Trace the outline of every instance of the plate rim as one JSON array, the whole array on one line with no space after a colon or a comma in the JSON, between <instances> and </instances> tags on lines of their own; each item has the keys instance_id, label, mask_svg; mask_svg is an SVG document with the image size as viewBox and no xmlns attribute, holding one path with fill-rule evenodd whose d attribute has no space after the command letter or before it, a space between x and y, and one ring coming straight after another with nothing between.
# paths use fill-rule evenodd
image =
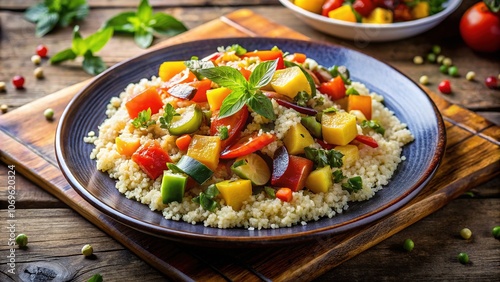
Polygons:
<instances>
[{"instance_id":1,"label":"plate rim","mask_svg":"<svg viewBox=\"0 0 500 282\"><path fill-rule=\"evenodd\" d=\"M436 105L425 91L420 86L399 70L387 63L363 53L346 47L326 42L321 42L313 40L304 40L284 38L264 37L252 37L252 39L286 42L296 42L300 44L310 44L344 49L369 57L399 73L409 81L419 88L434 110L434 116L438 127L437 132L438 136L436 152L432 157L431 166L426 169L411 190L407 190L394 201L364 215L348 221L337 227L331 225L310 230L302 231L300 233L286 234L258 236L216 236L181 230L170 229L153 223L142 221L121 212L108 205L93 195L78 182L63 157L61 134L66 124L68 114L78 101L83 98L84 93L93 87L101 79L121 66L144 56L152 56L166 48L173 48L187 44L221 41L236 42L247 37L227 37L188 41L155 49L150 52L140 54L114 65L93 79L73 97L66 107L57 126L55 140L55 149L57 162L64 176L73 189L86 201L97 209L120 223L142 232L175 241L194 244L210 242L216 245L226 246L229 242L231 246L240 245L244 246L257 245L273 245L307 241L324 236L341 233L359 226L363 226L378 220L372 218L382 214L381 218L387 216L408 203L421 191L432 178L439 166L443 158L446 145L446 133L443 119ZM356 222L356 226L350 226ZM182 223L189 224L187 221Z\"/></svg>"}]
</instances>

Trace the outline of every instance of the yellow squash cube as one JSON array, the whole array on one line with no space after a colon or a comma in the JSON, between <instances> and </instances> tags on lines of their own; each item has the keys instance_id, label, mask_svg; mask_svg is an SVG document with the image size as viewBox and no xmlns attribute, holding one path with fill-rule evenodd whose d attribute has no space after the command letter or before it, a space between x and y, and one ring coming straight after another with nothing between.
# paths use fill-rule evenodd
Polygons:
<instances>
[{"instance_id":1,"label":"yellow squash cube","mask_svg":"<svg viewBox=\"0 0 500 282\"><path fill-rule=\"evenodd\" d=\"M312 171L306 179L306 184L305 184L307 188L315 193L319 193L323 192L324 193L328 192L328 189L333 185L332 176L332 172L330 166L324 166L324 167L316 169L317 170Z\"/></svg>"},{"instance_id":2,"label":"yellow squash cube","mask_svg":"<svg viewBox=\"0 0 500 282\"><path fill-rule=\"evenodd\" d=\"M324 2L324 0L295 0L294 3L297 6L303 9L313 13L320 14L322 10L322 6Z\"/></svg>"},{"instance_id":3,"label":"yellow squash cube","mask_svg":"<svg viewBox=\"0 0 500 282\"><path fill-rule=\"evenodd\" d=\"M334 113L327 113L323 114L321 123L322 129L323 138L326 142L330 144L341 145L346 145L354 139L357 135L356 118L355 116L345 112L336 112Z\"/></svg>"},{"instance_id":4,"label":"yellow squash cube","mask_svg":"<svg viewBox=\"0 0 500 282\"><path fill-rule=\"evenodd\" d=\"M210 89L206 91L207 100L211 111L219 110L221 106L224 99L231 93L231 89L223 87L219 87L221 88Z\"/></svg>"},{"instance_id":5,"label":"yellow squash cube","mask_svg":"<svg viewBox=\"0 0 500 282\"><path fill-rule=\"evenodd\" d=\"M238 180L234 181L230 180L228 180L217 183L216 186L227 205L232 207L234 211L239 211L242 206L244 201L248 200L248 199L252 194L252 185L250 180Z\"/></svg>"},{"instance_id":6,"label":"yellow squash cube","mask_svg":"<svg viewBox=\"0 0 500 282\"><path fill-rule=\"evenodd\" d=\"M413 18L414 19L418 19L423 18L429 16L430 12L430 7L428 2L418 2L411 10L411 14Z\"/></svg>"},{"instance_id":7,"label":"yellow squash cube","mask_svg":"<svg viewBox=\"0 0 500 282\"><path fill-rule=\"evenodd\" d=\"M188 148L187 155L197 160L205 165L213 171L215 171L217 167L219 162L219 158L221 150L221 142L220 137L216 136L212 136L194 135L190 143Z\"/></svg>"},{"instance_id":8,"label":"yellow squash cube","mask_svg":"<svg viewBox=\"0 0 500 282\"><path fill-rule=\"evenodd\" d=\"M341 146L336 146L334 149L342 153L344 156L342 159L343 165L344 167L348 167L354 165L359 158L359 150L357 146L355 145L345 145Z\"/></svg>"},{"instance_id":9,"label":"yellow squash cube","mask_svg":"<svg viewBox=\"0 0 500 282\"><path fill-rule=\"evenodd\" d=\"M392 11L378 7L379 8L376 8L371 12L367 18L362 18L362 23L386 24L394 22L393 21L393 15Z\"/></svg>"},{"instance_id":10,"label":"yellow squash cube","mask_svg":"<svg viewBox=\"0 0 500 282\"><path fill-rule=\"evenodd\" d=\"M305 75L302 71L298 66L291 67L275 71L275 72L271 81L271 85L276 92L293 98L301 91L305 91L309 94L311 94L311 88L307 79Z\"/></svg>"},{"instance_id":11,"label":"yellow squash cube","mask_svg":"<svg viewBox=\"0 0 500 282\"><path fill-rule=\"evenodd\" d=\"M116 147L119 154L131 157L132 155L140 146L140 141L138 138L130 137L116 137L115 140Z\"/></svg>"},{"instance_id":12,"label":"yellow squash cube","mask_svg":"<svg viewBox=\"0 0 500 282\"><path fill-rule=\"evenodd\" d=\"M301 123L297 123L288 130L285 135L283 141L287 150L291 155L295 155L304 153L304 148L314 144L314 140L309 132Z\"/></svg>"}]
</instances>

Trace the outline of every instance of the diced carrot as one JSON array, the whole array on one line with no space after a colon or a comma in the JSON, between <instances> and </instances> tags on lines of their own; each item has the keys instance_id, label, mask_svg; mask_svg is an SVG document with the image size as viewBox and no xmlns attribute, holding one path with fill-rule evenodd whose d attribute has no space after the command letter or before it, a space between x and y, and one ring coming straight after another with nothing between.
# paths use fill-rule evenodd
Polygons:
<instances>
[{"instance_id":1,"label":"diced carrot","mask_svg":"<svg viewBox=\"0 0 500 282\"><path fill-rule=\"evenodd\" d=\"M167 89L171 88L175 85L183 83L187 83L195 81L197 79L195 74L193 74L190 70L186 68L172 77L173 78L169 79L163 87Z\"/></svg>"},{"instance_id":2,"label":"diced carrot","mask_svg":"<svg viewBox=\"0 0 500 282\"><path fill-rule=\"evenodd\" d=\"M289 202L291 201L293 197L292 190L289 188L279 188L276 192L275 194L276 198L277 198L285 202Z\"/></svg>"},{"instance_id":3,"label":"diced carrot","mask_svg":"<svg viewBox=\"0 0 500 282\"><path fill-rule=\"evenodd\" d=\"M294 53L293 60L298 63L304 63L307 57L306 56L304 53Z\"/></svg>"},{"instance_id":4,"label":"diced carrot","mask_svg":"<svg viewBox=\"0 0 500 282\"><path fill-rule=\"evenodd\" d=\"M154 87L150 87L129 99L125 104L130 117L133 119L137 117L139 113L150 108L151 110L151 114L156 114L163 106L163 102L156 88Z\"/></svg>"},{"instance_id":5,"label":"diced carrot","mask_svg":"<svg viewBox=\"0 0 500 282\"><path fill-rule=\"evenodd\" d=\"M173 77L179 73L187 68L184 63L183 61L169 61L161 64L159 68L159 76L162 80L163 81L168 81Z\"/></svg>"},{"instance_id":6,"label":"diced carrot","mask_svg":"<svg viewBox=\"0 0 500 282\"><path fill-rule=\"evenodd\" d=\"M200 81L195 81L190 84L197 89L195 96L190 100L198 103L203 102L207 102L207 94L206 94L209 89L211 89L212 81L208 79L204 79Z\"/></svg>"},{"instance_id":7,"label":"diced carrot","mask_svg":"<svg viewBox=\"0 0 500 282\"><path fill-rule=\"evenodd\" d=\"M224 99L231 93L231 89L223 87L220 88L212 89L206 91L207 100L210 107L210 110L213 111L219 110L221 106Z\"/></svg>"},{"instance_id":8,"label":"diced carrot","mask_svg":"<svg viewBox=\"0 0 500 282\"><path fill-rule=\"evenodd\" d=\"M364 95L349 95L348 100L347 110L348 112L352 110L358 110L362 112L368 120L370 120L372 116L372 100L370 96Z\"/></svg>"},{"instance_id":9,"label":"diced carrot","mask_svg":"<svg viewBox=\"0 0 500 282\"><path fill-rule=\"evenodd\" d=\"M340 75L330 81L322 83L321 84L319 88L320 92L329 96L334 100L337 100L345 97L346 93L346 90L345 85Z\"/></svg>"},{"instance_id":10,"label":"diced carrot","mask_svg":"<svg viewBox=\"0 0 500 282\"><path fill-rule=\"evenodd\" d=\"M187 151L188 148L192 138L189 134L185 134L178 137L175 142L177 147L182 151Z\"/></svg>"},{"instance_id":11,"label":"diced carrot","mask_svg":"<svg viewBox=\"0 0 500 282\"><path fill-rule=\"evenodd\" d=\"M116 137L115 139L115 143L117 147L117 150L121 155L130 156L140 147L140 141L139 139L130 137L131 138L126 138Z\"/></svg>"},{"instance_id":12,"label":"diced carrot","mask_svg":"<svg viewBox=\"0 0 500 282\"><path fill-rule=\"evenodd\" d=\"M261 61L268 61L278 59L277 70L279 69L283 69L284 67L283 53L279 50L261 50L259 51L248 52L241 56L244 57L259 57Z\"/></svg>"}]
</instances>

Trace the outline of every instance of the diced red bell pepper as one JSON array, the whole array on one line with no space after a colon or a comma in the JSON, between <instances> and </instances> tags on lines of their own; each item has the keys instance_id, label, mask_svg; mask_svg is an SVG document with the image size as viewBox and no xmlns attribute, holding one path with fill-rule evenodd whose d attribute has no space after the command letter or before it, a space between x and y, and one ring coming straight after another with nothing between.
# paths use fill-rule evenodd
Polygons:
<instances>
[{"instance_id":1,"label":"diced red bell pepper","mask_svg":"<svg viewBox=\"0 0 500 282\"><path fill-rule=\"evenodd\" d=\"M338 8L341 7L344 2L344 0L326 0L323 5L321 14L326 17L328 17L328 14L329 12Z\"/></svg>"},{"instance_id":2,"label":"diced red bell pepper","mask_svg":"<svg viewBox=\"0 0 500 282\"><path fill-rule=\"evenodd\" d=\"M364 17L368 17L370 14L375 8L375 6L372 0L355 0L353 4L352 3L352 8L362 16Z\"/></svg>"},{"instance_id":3,"label":"diced red bell pepper","mask_svg":"<svg viewBox=\"0 0 500 282\"><path fill-rule=\"evenodd\" d=\"M337 100L345 97L346 95L346 89L345 84L340 75L338 75L338 76L327 82L321 83L319 90L322 93L327 95L333 99L333 100Z\"/></svg>"},{"instance_id":4,"label":"diced red bell pepper","mask_svg":"<svg viewBox=\"0 0 500 282\"><path fill-rule=\"evenodd\" d=\"M197 90L194 96L191 100L191 101L200 103L201 102L207 102L207 96L206 94L207 90L211 89L211 87L212 81L208 79L204 79L200 81L195 81L189 84L192 86L196 88L197 88Z\"/></svg>"},{"instance_id":5,"label":"diced red bell pepper","mask_svg":"<svg viewBox=\"0 0 500 282\"><path fill-rule=\"evenodd\" d=\"M334 149L337 145L327 143L320 139L315 139L315 140L323 149L328 150Z\"/></svg>"},{"instance_id":6,"label":"diced red bell pepper","mask_svg":"<svg viewBox=\"0 0 500 282\"><path fill-rule=\"evenodd\" d=\"M279 189L278 189L275 194L276 198L277 198L285 202L290 202L293 198L293 194L291 189L289 188L284 187Z\"/></svg>"},{"instance_id":7,"label":"diced red bell pepper","mask_svg":"<svg viewBox=\"0 0 500 282\"><path fill-rule=\"evenodd\" d=\"M148 175L148 177L154 180L164 173L162 172L167 169L167 162L172 162L167 152L163 150L159 142L155 140L149 140L140 147L132 156L132 160L137 163L142 170Z\"/></svg>"},{"instance_id":8,"label":"diced red bell pepper","mask_svg":"<svg viewBox=\"0 0 500 282\"><path fill-rule=\"evenodd\" d=\"M248 52L241 56L244 57L259 57L261 61L268 61L278 59L277 67L276 70L285 68L284 64L283 53L279 50L261 50L259 51Z\"/></svg>"},{"instance_id":9,"label":"diced red bell pepper","mask_svg":"<svg viewBox=\"0 0 500 282\"><path fill-rule=\"evenodd\" d=\"M234 114L228 117L223 118L219 118L218 115L219 111L215 111L212 113L214 117L211 122L210 133L211 136L217 135L218 131L221 126L224 126L228 128L228 138L221 141L221 149L224 150L228 146L235 142L238 138L245 125L248 118L249 114L248 108L245 106Z\"/></svg>"},{"instance_id":10,"label":"diced red bell pepper","mask_svg":"<svg viewBox=\"0 0 500 282\"><path fill-rule=\"evenodd\" d=\"M135 119L139 113L150 108L151 110L151 114L156 114L163 106L163 102L156 88L155 87L151 87L138 94L129 99L125 104L128 112L131 119Z\"/></svg>"},{"instance_id":11,"label":"diced red bell pepper","mask_svg":"<svg viewBox=\"0 0 500 282\"><path fill-rule=\"evenodd\" d=\"M247 81L248 81L250 76L252 72L249 70L245 68L240 68L239 70L242 75L244 76Z\"/></svg>"},{"instance_id":12,"label":"diced red bell pepper","mask_svg":"<svg viewBox=\"0 0 500 282\"><path fill-rule=\"evenodd\" d=\"M369 146L373 148L377 148L378 146L378 144L376 140L370 136L364 135L357 135L354 140L358 141L359 142Z\"/></svg>"},{"instance_id":13,"label":"diced red bell pepper","mask_svg":"<svg viewBox=\"0 0 500 282\"><path fill-rule=\"evenodd\" d=\"M273 134L265 133L261 135L254 134L244 137L234 144L222 152L219 159L230 159L248 155L249 154L257 151L263 148L272 142L276 140L276 136Z\"/></svg>"},{"instance_id":14,"label":"diced red bell pepper","mask_svg":"<svg viewBox=\"0 0 500 282\"><path fill-rule=\"evenodd\" d=\"M271 182L272 186L284 187L288 187L294 192L298 191L304 188L306 179L312 170L313 166L313 162L310 160L299 156L289 155L289 162L285 172L281 176L277 178L272 177Z\"/></svg>"}]
</instances>

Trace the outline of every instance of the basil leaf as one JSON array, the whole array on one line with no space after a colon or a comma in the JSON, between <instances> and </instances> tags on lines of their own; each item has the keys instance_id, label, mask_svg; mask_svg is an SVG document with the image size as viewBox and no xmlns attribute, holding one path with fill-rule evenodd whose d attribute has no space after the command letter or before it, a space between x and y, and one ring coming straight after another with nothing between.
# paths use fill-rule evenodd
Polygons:
<instances>
[{"instance_id":1,"label":"basil leaf","mask_svg":"<svg viewBox=\"0 0 500 282\"><path fill-rule=\"evenodd\" d=\"M103 279L101 274L96 274L90 278L87 282L103 282Z\"/></svg>"},{"instance_id":2,"label":"basil leaf","mask_svg":"<svg viewBox=\"0 0 500 282\"><path fill-rule=\"evenodd\" d=\"M202 61L195 59L196 60L191 59L193 60L185 61L184 60L184 64L196 75L199 80L203 79L203 77L199 72L199 70L203 69L214 68L215 66L213 62L211 61Z\"/></svg>"},{"instance_id":3,"label":"basil leaf","mask_svg":"<svg viewBox=\"0 0 500 282\"><path fill-rule=\"evenodd\" d=\"M275 120L276 118L271 100L259 91L255 94L250 96L247 101L248 106L254 111L260 115L270 120Z\"/></svg>"},{"instance_id":4,"label":"basil leaf","mask_svg":"<svg viewBox=\"0 0 500 282\"><path fill-rule=\"evenodd\" d=\"M137 10L137 16L142 23L147 23L150 19L152 16L153 11L152 8L149 3L148 0L141 0Z\"/></svg>"},{"instance_id":5,"label":"basil leaf","mask_svg":"<svg viewBox=\"0 0 500 282\"><path fill-rule=\"evenodd\" d=\"M80 8L81 6L85 6L87 4L87 0L67 0L69 1L65 1L68 9L73 10Z\"/></svg>"},{"instance_id":6,"label":"basil leaf","mask_svg":"<svg viewBox=\"0 0 500 282\"><path fill-rule=\"evenodd\" d=\"M109 41L113 34L113 29L111 28L107 28L100 30L84 39L88 49L89 50L93 53L95 53L102 49L107 43Z\"/></svg>"},{"instance_id":7,"label":"basil leaf","mask_svg":"<svg viewBox=\"0 0 500 282\"><path fill-rule=\"evenodd\" d=\"M130 23L129 18L134 17L135 17L135 12L125 12L117 15L105 22L104 27L104 28L109 27L113 27L114 31L121 32L134 33L134 26Z\"/></svg>"},{"instance_id":8,"label":"basil leaf","mask_svg":"<svg viewBox=\"0 0 500 282\"><path fill-rule=\"evenodd\" d=\"M153 34L149 32L144 29L138 29L134 34L134 39L136 44L140 47L144 49L148 47L152 44L153 38Z\"/></svg>"},{"instance_id":9,"label":"basil leaf","mask_svg":"<svg viewBox=\"0 0 500 282\"><path fill-rule=\"evenodd\" d=\"M342 170L335 170L332 174L334 183L339 183L344 179L346 178L343 174Z\"/></svg>"},{"instance_id":10,"label":"basil leaf","mask_svg":"<svg viewBox=\"0 0 500 282\"><path fill-rule=\"evenodd\" d=\"M260 88L268 84L271 80L274 74L277 65L278 59L274 59L276 60L263 62L258 65L257 66L251 74L249 78L249 84L251 88L256 89Z\"/></svg>"},{"instance_id":11,"label":"basil leaf","mask_svg":"<svg viewBox=\"0 0 500 282\"><path fill-rule=\"evenodd\" d=\"M37 23L35 31L36 36L41 37L43 36L52 30L56 25L59 20L59 15L56 13L49 13L41 17L37 22Z\"/></svg>"},{"instance_id":12,"label":"basil leaf","mask_svg":"<svg viewBox=\"0 0 500 282\"><path fill-rule=\"evenodd\" d=\"M71 48L67 49L57 53L50 58L50 63L53 64L57 64L67 60L72 60L76 58L77 56Z\"/></svg>"},{"instance_id":13,"label":"basil leaf","mask_svg":"<svg viewBox=\"0 0 500 282\"><path fill-rule=\"evenodd\" d=\"M241 92L245 91L246 86L247 82L243 75L237 70L231 67L227 66L222 66L213 68L206 69L202 69L198 72L204 76L221 86L231 89L233 93L237 92Z\"/></svg>"},{"instance_id":14,"label":"basil leaf","mask_svg":"<svg viewBox=\"0 0 500 282\"><path fill-rule=\"evenodd\" d=\"M172 16L164 13L155 13L150 21L150 27L153 28L156 33L168 36L174 36L188 30L187 29L186 26L181 22Z\"/></svg>"},{"instance_id":15,"label":"basil leaf","mask_svg":"<svg viewBox=\"0 0 500 282\"><path fill-rule=\"evenodd\" d=\"M234 114L240 110L246 103L249 98L250 94L249 94L245 91L236 91L234 90L224 99L219 112L219 118L222 118L230 116Z\"/></svg>"},{"instance_id":16,"label":"basil leaf","mask_svg":"<svg viewBox=\"0 0 500 282\"><path fill-rule=\"evenodd\" d=\"M81 5L77 7L76 7L72 10L66 13L63 13L59 22L59 25L63 27L69 26L73 20L81 20L85 18L88 14L89 13L89 9L88 5ZM72 0L71 3L73 3Z\"/></svg>"},{"instance_id":17,"label":"basil leaf","mask_svg":"<svg viewBox=\"0 0 500 282\"><path fill-rule=\"evenodd\" d=\"M215 184L211 184L213 185L208 186L205 192L205 193L208 197L212 199L214 198L220 193Z\"/></svg>"},{"instance_id":18,"label":"basil leaf","mask_svg":"<svg viewBox=\"0 0 500 282\"><path fill-rule=\"evenodd\" d=\"M72 49L75 54L80 56L85 54L88 50L88 48L86 43L79 32L79 26L75 26L73 32Z\"/></svg>"},{"instance_id":19,"label":"basil leaf","mask_svg":"<svg viewBox=\"0 0 500 282\"><path fill-rule=\"evenodd\" d=\"M97 56L95 56L89 51L87 51L84 56L84 59L82 65L83 69L88 73L92 75L96 75L104 71L107 67L101 58Z\"/></svg>"},{"instance_id":20,"label":"basil leaf","mask_svg":"<svg viewBox=\"0 0 500 282\"><path fill-rule=\"evenodd\" d=\"M47 14L49 13L49 9L44 3L40 3L30 7L25 11L24 15L25 19L29 21L34 23L38 21Z\"/></svg>"},{"instance_id":21,"label":"basil leaf","mask_svg":"<svg viewBox=\"0 0 500 282\"><path fill-rule=\"evenodd\" d=\"M354 176L356 177L349 178L347 181L347 182L341 184L342 188L350 193L356 192L362 189L362 178L359 176Z\"/></svg>"}]
</instances>

